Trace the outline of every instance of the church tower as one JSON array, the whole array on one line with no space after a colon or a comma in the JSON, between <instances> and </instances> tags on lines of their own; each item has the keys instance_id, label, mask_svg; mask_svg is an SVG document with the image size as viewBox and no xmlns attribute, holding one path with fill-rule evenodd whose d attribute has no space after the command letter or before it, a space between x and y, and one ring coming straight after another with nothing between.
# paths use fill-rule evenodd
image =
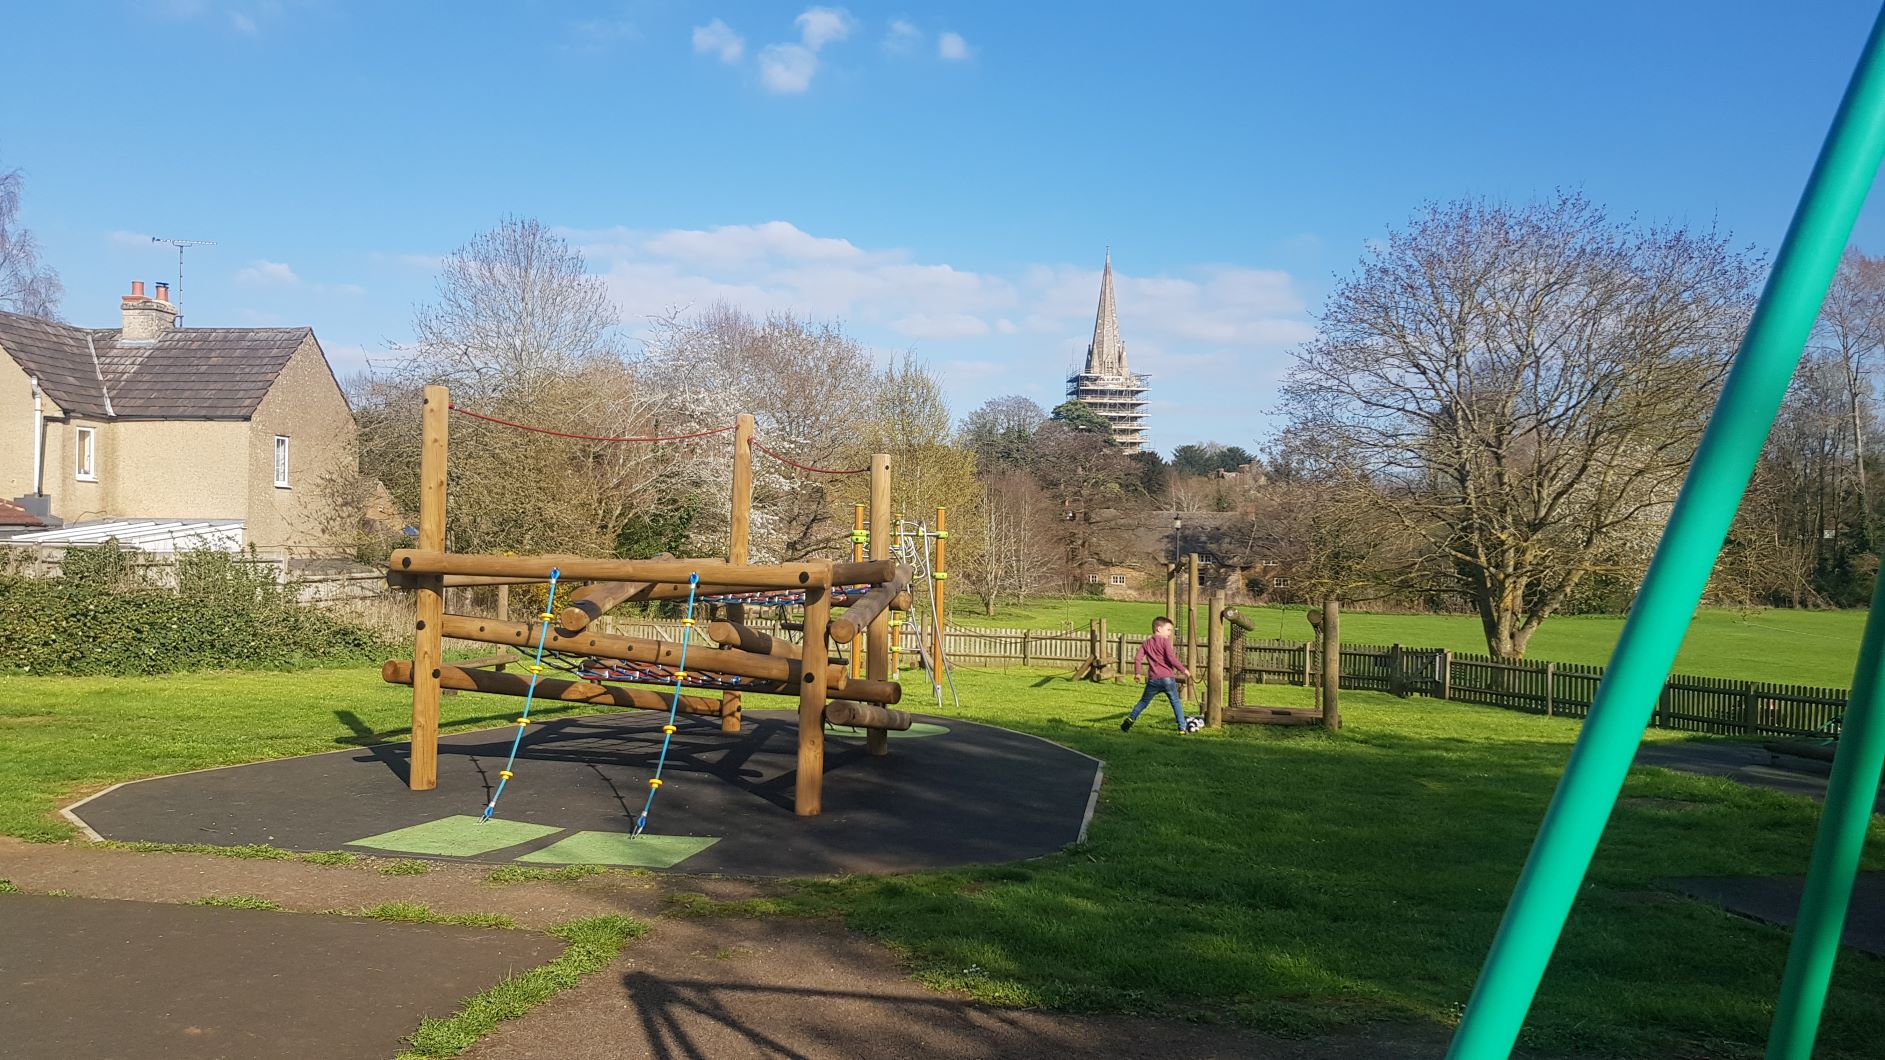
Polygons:
<instances>
[{"instance_id":1,"label":"church tower","mask_svg":"<svg viewBox=\"0 0 1885 1060\"><path fill-rule=\"evenodd\" d=\"M1119 334L1109 247L1103 274L1096 320L1083 371L1067 377L1067 396L1082 401L1110 423L1112 441L1131 452L1144 448L1147 377L1130 373L1124 343Z\"/></svg>"}]
</instances>

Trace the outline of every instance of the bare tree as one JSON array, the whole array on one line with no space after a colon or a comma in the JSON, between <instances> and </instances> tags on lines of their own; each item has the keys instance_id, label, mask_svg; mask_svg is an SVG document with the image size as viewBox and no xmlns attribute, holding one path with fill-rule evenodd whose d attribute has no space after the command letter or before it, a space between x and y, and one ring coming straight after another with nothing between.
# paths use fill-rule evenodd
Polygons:
<instances>
[{"instance_id":1,"label":"bare tree","mask_svg":"<svg viewBox=\"0 0 1885 1060\"><path fill-rule=\"evenodd\" d=\"M974 452L979 467L986 471L1001 466L1026 468L1032 465L1034 433L1048 418L1048 413L1033 400L1019 395L1007 395L988 400L965 418L960 431L960 442Z\"/></svg>"},{"instance_id":2,"label":"bare tree","mask_svg":"<svg viewBox=\"0 0 1885 1060\"><path fill-rule=\"evenodd\" d=\"M1849 248L1843 256L1816 327L1815 346L1829 354L1840 369L1846 400L1846 417L1851 436L1852 481L1859 508L1859 524L1869 547L1872 537L1872 515L1866 468L1864 424L1874 402L1873 366L1885 336L1885 259L1868 256L1856 248Z\"/></svg>"},{"instance_id":3,"label":"bare tree","mask_svg":"<svg viewBox=\"0 0 1885 1060\"><path fill-rule=\"evenodd\" d=\"M20 224L19 216L25 179L19 169L0 172L0 310L56 320L58 306L63 295L63 287L55 270L40 261L38 242L31 232Z\"/></svg>"},{"instance_id":4,"label":"bare tree","mask_svg":"<svg viewBox=\"0 0 1885 1060\"><path fill-rule=\"evenodd\" d=\"M1534 631L1596 572L1635 577L1648 557L1751 309L1757 267L1716 233L1619 224L1579 195L1564 194L1520 207L1471 199L1427 208L1375 250L1331 295L1320 318L1320 337L1299 350L1285 393L1295 432L1313 432L1370 487L1365 494L1426 543L1422 573L1433 588L1461 593L1477 606L1490 652L1502 658L1521 657Z\"/></svg>"},{"instance_id":5,"label":"bare tree","mask_svg":"<svg viewBox=\"0 0 1885 1060\"><path fill-rule=\"evenodd\" d=\"M1045 591L1060 578L1062 527L1055 508L1043 495L1035 479L1022 471L998 470L982 479L983 496L979 505L981 545L964 560L952 560L953 567L982 602L985 614L993 614L997 605L1004 600L1022 604L1031 595Z\"/></svg>"}]
</instances>

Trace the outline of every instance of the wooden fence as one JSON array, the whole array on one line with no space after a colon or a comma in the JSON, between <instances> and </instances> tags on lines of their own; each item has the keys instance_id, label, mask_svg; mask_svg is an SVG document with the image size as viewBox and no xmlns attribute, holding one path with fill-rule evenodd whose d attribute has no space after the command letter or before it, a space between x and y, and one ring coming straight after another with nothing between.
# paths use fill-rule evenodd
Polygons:
<instances>
[{"instance_id":1,"label":"wooden fence","mask_svg":"<svg viewBox=\"0 0 1885 1060\"><path fill-rule=\"evenodd\" d=\"M1586 716L1604 670L1601 666L1543 661L1506 662L1487 656L1429 648L1343 643L1340 687L1404 696L1426 696L1540 714L1581 718ZM1820 731L1845 711L1847 690L1673 674L1661 693L1651 726L1710 734L1800 736ZM1034 666L1072 670L1096 654L1113 665L1112 676L1128 675L1143 633L1100 634L1090 630L1055 631L953 626L945 630L944 649L951 662L974 667ZM1245 640L1242 660L1229 659L1229 687L1244 691L1231 702L1241 704L1250 694L1247 685L1280 684L1311 686L1320 680L1320 651L1312 641ZM363 594L364 598L322 601L331 609L396 637L410 632L411 602L402 595ZM610 615L597 627L606 631L662 639L679 639L680 624L669 619L638 619ZM909 661L917 658L924 630L900 626L899 646ZM776 619L754 614L750 624L775 632ZM1202 638L1196 668L1202 674L1205 664Z\"/></svg>"},{"instance_id":2,"label":"wooden fence","mask_svg":"<svg viewBox=\"0 0 1885 1060\"><path fill-rule=\"evenodd\" d=\"M1487 656L1427 648L1344 643L1341 652L1341 687L1390 692L1401 696L1423 695L1538 714L1586 717L1605 669L1601 666L1529 660L1512 663ZM1666 682L1651 720L1652 727L1714 734L1800 736L1817 733L1845 712L1847 690L1675 674ZM1316 678L1317 653L1309 642L1246 641L1240 677L1244 683L1311 684Z\"/></svg>"}]
</instances>

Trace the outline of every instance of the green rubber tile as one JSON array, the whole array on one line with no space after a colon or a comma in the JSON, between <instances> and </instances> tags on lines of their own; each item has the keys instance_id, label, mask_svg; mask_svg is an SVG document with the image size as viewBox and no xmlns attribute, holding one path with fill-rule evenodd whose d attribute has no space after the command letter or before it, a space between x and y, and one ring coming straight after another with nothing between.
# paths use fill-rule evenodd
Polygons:
<instances>
[{"instance_id":1,"label":"green rubber tile","mask_svg":"<svg viewBox=\"0 0 1885 1060\"><path fill-rule=\"evenodd\" d=\"M887 733L891 739L904 739L930 737L947 734L950 730L945 726L931 723L913 722L909 730L891 730ZM830 735L835 737L861 739L865 738L867 730L855 729L835 728L827 731Z\"/></svg>"},{"instance_id":2,"label":"green rubber tile","mask_svg":"<svg viewBox=\"0 0 1885 1060\"><path fill-rule=\"evenodd\" d=\"M559 831L556 827L495 818L483 823L479 817L459 815L356 840L348 845L406 853L469 857L528 842Z\"/></svg>"},{"instance_id":3,"label":"green rubber tile","mask_svg":"<svg viewBox=\"0 0 1885 1060\"><path fill-rule=\"evenodd\" d=\"M545 848L518 857L518 862L597 865L616 865L649 868L669 868L717 843L719 837L666 836L645 833L639 836L616 832L580 831Z\"/></svg>"}]
</instances>

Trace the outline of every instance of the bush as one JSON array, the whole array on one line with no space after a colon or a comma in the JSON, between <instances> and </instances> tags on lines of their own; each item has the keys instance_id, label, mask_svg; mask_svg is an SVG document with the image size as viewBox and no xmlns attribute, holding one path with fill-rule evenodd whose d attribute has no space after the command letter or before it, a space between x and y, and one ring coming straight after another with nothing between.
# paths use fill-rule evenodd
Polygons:
<instances>
[{"instance_id":1,"label":"bush","mask_svg":"<svg viewBox=\"0 0 1885 1060\"><path fill-rule=\"evenodd\" d=\"M179 554L174 588L153 585L142 579L115 543L96 548L68 550L60 577L49 580L0 575L0 669L37 674L101 675L156 674L206 669L281 669L310 664L365 662L384 655L388 647L377 635L298 602L290 590L275 583L267 571L230 553L203 551Z\"/></svg>"}]
</instances>

